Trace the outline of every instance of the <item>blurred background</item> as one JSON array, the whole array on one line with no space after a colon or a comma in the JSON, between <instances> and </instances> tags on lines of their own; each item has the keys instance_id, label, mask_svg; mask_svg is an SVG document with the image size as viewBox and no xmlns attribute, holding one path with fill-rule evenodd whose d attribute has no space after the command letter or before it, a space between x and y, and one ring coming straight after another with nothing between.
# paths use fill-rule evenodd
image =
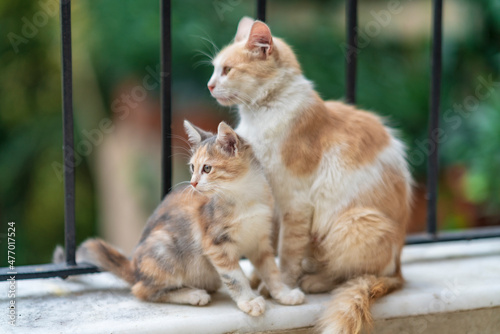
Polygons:
<instances>
[{"instance_id":1,"label":"blurred background","mask_svg":"<svg viewBox=\"0 0 500 334\"><path fill-rule=\"evenodd\" d=\"M149 215L160 201L159 0L73 1L72 8L75 132L77 242L97 234L128 252L132 250ZM0 242L1 266L6 266L7 221L16 221L16 265L49 262L54 245L64 243L63 206L60 38L58 2L53 0L0 1ZM440 128L439 229L450 230L500 224L500 21L500 0L445 1L444 14L443 77ZM359 4L358 106L382 114L407 143L412 173L417 181L415 208L408 230L412 233L425 230L426 207L425 203L426 153L430 146L426 140L429 101L431 0L399 1L396 7L389 1L361 0ZM221 119L236 124L237 111L218 106L205 87L212 70L207 58L233 39L239 19L245 15L255 17L255 1L243 0L185 1L173 0L172 5L173 64L172 68L173 102L174 184L189 178L182 120L187 119L204 128L214 130ZM274 35L284 38L295 50L306 75L325 99L343 99L345 90L344 0L312 1L269 0L267 10L267 19Z\"/></svg>"}]
</instances>

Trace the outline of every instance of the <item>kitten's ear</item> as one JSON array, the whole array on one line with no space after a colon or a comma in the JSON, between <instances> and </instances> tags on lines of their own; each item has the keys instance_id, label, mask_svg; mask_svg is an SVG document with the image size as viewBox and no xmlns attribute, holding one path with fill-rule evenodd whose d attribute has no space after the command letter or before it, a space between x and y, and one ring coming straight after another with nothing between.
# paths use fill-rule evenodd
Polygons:
<instances>
[{"instance_id":1,"label":"kitten's ear","mask_svg":"<svg viewBox=\"0 0 500 334\"><path fill-rule=\"evenodd\" d=\"M252 51L258 51L259 55L266 56L271 54L273 50L273 42L271 32L268 26L264 23L260 21L255 21L251 28L246 46L246 48Z\"/></svg>"},{"instance_id":2,"label":"kitten's ear","mask_svg":"<svg viewBox=\"0 0 500 334\"><path fill-rule=\"evenodd\" d=\"M245 16L240 20L238 25L237 32L234 39L235 42L239 42L243 40L246 40L249 35L251 28L255 21L249 17Z\"/></svg>"},{"instance_id":3,"label":"kitten's ear","mask_svg":"<svg viewBox=\"0 0 500 334\"><path fill-rule=\"evenodd\" d=\"M186 133L187 133L189 142L194 146L195 146L199 145L202 141L208 138L213 136L213 134L209 132L203 130L195 126L188 121L184 119L184 125Z\"/></svg>"},{"instance_id":4,"label":"kitten's ear","mask_svg":"<svg viewBox=\"0 0 500 334\"><path fill-rule=\"evenodd\" d=\"M235 155L237 153L238 149L239 142L238 137L235 131L228 125L224 122L221 122L218 127L217 142L225 152L231 155Z\"/></svg>"}]
</instances>

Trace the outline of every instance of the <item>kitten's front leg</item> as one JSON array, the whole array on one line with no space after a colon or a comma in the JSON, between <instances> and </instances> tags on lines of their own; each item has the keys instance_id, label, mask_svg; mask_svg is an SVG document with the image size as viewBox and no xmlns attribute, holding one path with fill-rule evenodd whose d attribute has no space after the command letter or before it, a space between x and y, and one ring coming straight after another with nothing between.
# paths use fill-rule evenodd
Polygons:
<instances>
[{"instance_id":1,"label":"kitten's front leg","mask_svg":"<svg viewBox=\"0 0 500 334\"><path fill-rule=\"evenodd\" d=\"M265 299L261 296L257 296L252 290L247 278L239 265L239 259L237 250L235 245L230 242L226 242L221 246L211 245L206 253L219 274L222 281L228 289L231 296L241 310L252 316L258 316L264 313L265 309Z\"/></svg>"},{"instance_id":2,"label":"kitten's front leg","mask_svg":"<svg viewBox=\"0 0 500 334\"><path fill-rule=\"evenodd\" d=\"M297 286L298 281L302 273L301 263L305 256L307 248L310 242L310 233L311 215L309 211L305 210L287 211L283 217L282 223L280 227L280 236L279 249L280 267L283 281L289 286L293 287Z\"/></svg>"},{"instance_id":3,"label":"kitten's front leg","mask_svg":"<svg viewBox=\"0 0 500 334\"><path fill-rule=\"evenodd\" d=\"M303 303L305 297L303 293L300 289L295 289L291 290L287 285L282 282L280 272L275 262L273 250L270 244L269 238L262 238L256 252L248 256L250 260L262 278L268 289L271 296L276 300L282 304L289 305L295 305Z\"/></svg>"}]
</instances>

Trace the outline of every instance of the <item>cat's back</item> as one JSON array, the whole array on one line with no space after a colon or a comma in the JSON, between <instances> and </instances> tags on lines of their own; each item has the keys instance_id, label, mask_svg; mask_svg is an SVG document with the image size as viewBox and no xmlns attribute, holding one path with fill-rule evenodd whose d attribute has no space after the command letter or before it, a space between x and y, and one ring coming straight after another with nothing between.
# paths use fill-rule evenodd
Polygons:
<instances>
[{"instance_id":1,"label":"cat's back","mask_svg":"<svg viewBox=\"0 0 500 334\"><path fill-rule=\"evenodd\" d=\"M358 109L352 106L336 101L326 101L324 103L327 122L329 133L325 132L324 136L331 140L329 148L324 152L318 168L319 177L312 186L313 196L318 203L322 203L321 198L336 198L335 206L330 205L327 209L321 210L330 216L334 216L346 208L361 205L366 205L379 208L390 217L398 221L405 221L407 209L411 196L411 186L412 180L405 157L405 145L394 135L395 131L384 124L382 118L374 113Z\"/></svg>"},{"instance_id":2,"label":"cat's back","mask_svg":"<svg viewBox=\"0 0 500 334\"><path fill-rule=\"evenodd\" d=\"M150 217L143 231L140 242L141 243L156 231L163 231L172 234L180 235L184 238L192 236L192 230L195 223L199 218L201 208L207 203L208 199L189 186L179 186L166 195L164 199Z\"/></svg>"},{"instance_id":3,"label":"cat's back","mask_svg":"<svg viewBox=\"0 0 500 334\"><path fill-rule=\"evenodd\" d=\"M197 224L200 214L200 208L206 203L207 198L197 192L191 186L183 186L175 189L168 194L149 219L143 232L141 240L134 251L132 264L135 269L135 278L146 284L162 286L170 282L176 286L181 282L185 282L187 286L196 284L217 289L218 285L217 274L203 254L200 232ZM199 273L206 273L202 278Z\"/></svg>"},{"instance_id":4,"label":"cat's back","mask_svg":"<svg viewBox=\"0 0 500 334\"><path fill-rule=\"evenodd\" d=\"M297 180L310 180L308 187L302 186L305 198L311 198L313 203L323 203L322 198L336 198L335 205L328 204L331 210L339 210L348 206L361 193L390 188L397 184L402 184L403 202L409 197L411 178L405 158L405 146L393 134L393 130L383 124L382 118L374 113L364 111L338 101L323 101L316 95L315 101L299 115L290 127L290 132L282 144L281 159L290 175ZM284 184L285 179L279 179L281 172L273 173L275 184ZM278 190L278 195L286 199L292 189ZM303 185L304 182L296 184Z\"/></svg>"},{"instance_id":5,"label":"cat's back","mask_svg":"<svg viewBox=\"0 0 500 334\"><path fill-rule=\"evenodd\" d=\"M342 158L347 168L355 169L374 162L381 153L389 147L394 139L388 128L383 123L381 117L374 113L358 109L354 107L338 101L325 101L324 105L330 122L330 129L332 132L332 143L341 149Z\"/></svg>"},{"instance_id":6,"label":"cat's back","mask_svg":"<svg viewBox=\"0 0 500 334\"><path fill-rule=\"evenodd\" d=\"M379 154L391 144L391 135L382 122L381 118L375 114L357 109L349 105L336 101L323 101L316 95L314 100L291 124L289 133L283 144L281 151L284 164L292 173L298 176L305 176L315 172L319 167L325 156L335 154L340 160L342 166L348 169L357 169L374 162Z\"/></svg>"}]
</instances>

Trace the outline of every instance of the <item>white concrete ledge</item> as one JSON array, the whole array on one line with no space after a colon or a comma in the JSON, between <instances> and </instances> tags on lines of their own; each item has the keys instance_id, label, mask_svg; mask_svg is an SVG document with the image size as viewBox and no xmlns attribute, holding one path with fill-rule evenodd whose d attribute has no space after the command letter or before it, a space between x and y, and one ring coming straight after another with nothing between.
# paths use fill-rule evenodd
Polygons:
<instances>
[{"instance_id":1,"label":"white concrete ledge","mask_svg":"<svg viewBox=\"0 0 500 334\"><path fill-rule=\"evenodd\" d=\"M131 295L126 284L108 273L81 275L67 280L47 279L17 281L16 306L17 318L15 327L8 324L8 306L11 299L7 297L8 283L0 282L0 311L0 333L177 333L181 334L207 333L287 332L293 329L304 329L299 332L306 334L324 308L324 303L330 299L329 295L308 295L306 304L298 306L282 306L268 299L266 315L258 318L248 316L239 310L229 297L226 291L222 290L213 295L212 302L209 306L201 307L140 302ZM453 242L439 244L406 246L403 255L403 273L407 281L405 288L379 300L373 307L373 313L376 320L374 333L500 333L500 239ZM248 269L249 263L242 263Z\"/></svg>"}]
</instances>

